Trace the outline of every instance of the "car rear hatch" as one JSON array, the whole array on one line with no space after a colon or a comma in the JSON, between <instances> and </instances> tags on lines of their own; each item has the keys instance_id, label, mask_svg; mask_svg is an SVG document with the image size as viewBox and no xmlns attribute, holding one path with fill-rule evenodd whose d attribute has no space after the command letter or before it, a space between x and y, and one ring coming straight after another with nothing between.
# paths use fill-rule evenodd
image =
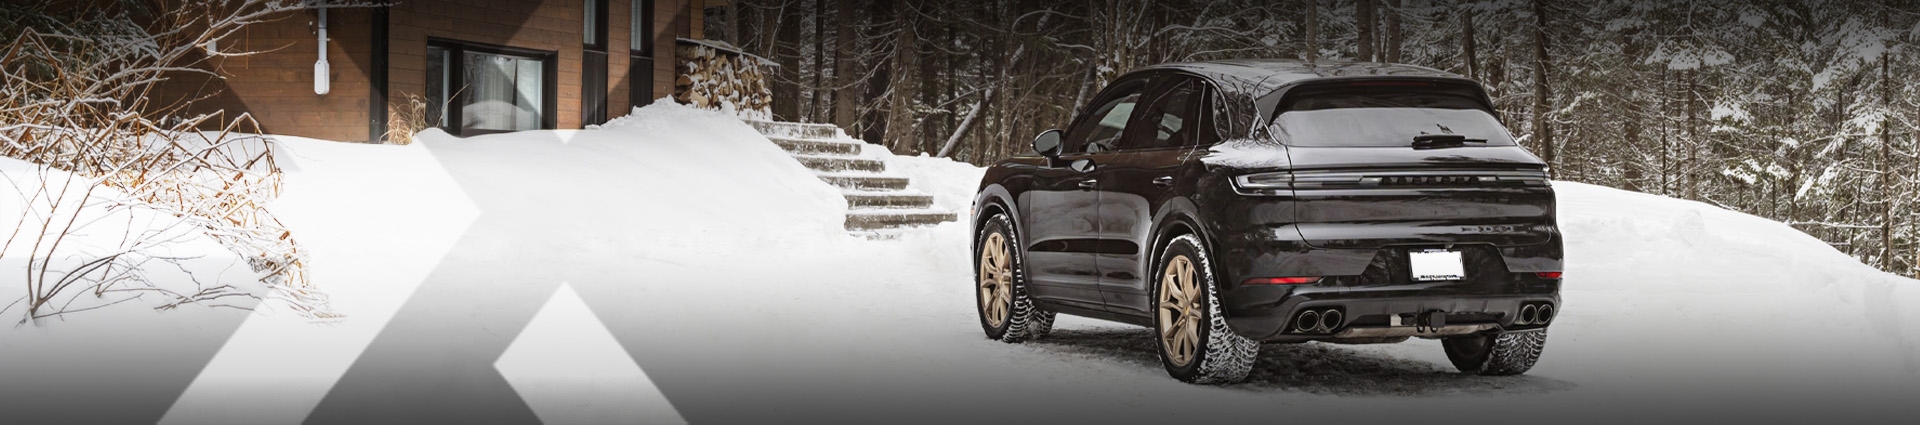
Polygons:
<instances>
[{"instance_id":1,"label":"car rear hatch","mask_svg":"<svg viewBox=\"0 0 1920 425\"><path fill-rule=\"evenodd\" d=\"M1288 146L1289 170L1264 175L1265 179L1284 178L1295 202L1296 228L1309 246L1332 249L1374 249L1391 246L1444 246L1460 244L1489 244L1502 247L1544 243L1551 240L1554 229L1554 200L1543 162L1517 145L1492 112L1482 91L1469 81L1368 81L1324 83L1291 90L1279 104L1272 130ZM1258 175L1241 177L1242 183L1251 183L1263 177Z\"/></svg>"},{"instance_id":2,"label":"car rear hatch","mask_svg":"<svg viewBox=\"0 0 1920 425\"><path fill-rule=\"evenodd\" d=\"M1297 230L1308 245L1320 248L1343 249L1378 248L1395 245L1440 245L1481 243L1507 247L1548 242L1553 231L1554 198L1542 168L1516 160L1526 152L1511 146L1460 148L1439 155L1431 151L1399 151L1388 148L1296 148L1288 150L1296 168L1292 172Z\"/></svg>"}]
</instances>

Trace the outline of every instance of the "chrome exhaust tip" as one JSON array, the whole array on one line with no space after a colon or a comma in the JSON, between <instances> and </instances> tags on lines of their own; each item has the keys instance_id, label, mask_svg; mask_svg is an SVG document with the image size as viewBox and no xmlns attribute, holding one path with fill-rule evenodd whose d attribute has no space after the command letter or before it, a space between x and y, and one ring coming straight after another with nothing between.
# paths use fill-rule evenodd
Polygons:
<instances>
[{"instance_id":1,"label":"chrome exhaust tip","mask_svg":"<svg viewBox=\"0 0 1920 425\"><path fill-rule=\"evenodd\" d=\"M1535 305L1531 304L1526 304L1521 309L1518 317L1515 323L1521 325L1529 325L1535 323L1538 312Z\"/></svg>"},{"instance_id":2,"label":"chrome exhaust tip","mask_svg":"<svg viewBox=\"0 0 1920 425\"><path fill-rule=\"evenodd\" d=\"M1308 310L1303 312L1296 318L1295 322L1294 331L1303 333L1313 331L1319 324L1320 317L1318 312L1312 310Z\"/></svg>"},{"instance_id":3,"label":"chrome exhaust tip","mask_svg":"<svg viewBox=\"0 0 1920 425\"><path fill-rule=\"evenodd\" d=\"M1537 309L1537 317L1535 321L1536 324L1545 325L1553 318L1554 310L1551 305L1543 304Z\"/></svg>"},{"instance_id":4,"label":"chrome exhaust tip","mask_svg":"<svg viewBox=\"0 0 1920 425\"><path fill-rule=\"evenodd\" d=\"M1343 313L1335 309L1328 309L1320 314L1319 325L1321 330L1330 332L1338 328L1342 324L1343 318Z\"/></svg>"}]
</instances>

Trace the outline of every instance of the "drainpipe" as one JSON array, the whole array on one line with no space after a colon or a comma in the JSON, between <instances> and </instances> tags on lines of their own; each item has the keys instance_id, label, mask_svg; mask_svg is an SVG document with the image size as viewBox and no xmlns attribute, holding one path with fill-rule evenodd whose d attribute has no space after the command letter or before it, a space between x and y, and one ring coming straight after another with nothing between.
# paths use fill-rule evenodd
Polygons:
<instances>
[{"instance_id":1,"label":"drainpipe","mask_svg":"<svg viewBox=\"0 0 1920 425\"><path fill-rule=\"evenodd\" d=\"M314 66L314 92L318 95L327 95L330 91L330 70L327 58L327 45L328 41L327 30L327 8L318 8L318 59Z\"/></svg>"}]
</instances>

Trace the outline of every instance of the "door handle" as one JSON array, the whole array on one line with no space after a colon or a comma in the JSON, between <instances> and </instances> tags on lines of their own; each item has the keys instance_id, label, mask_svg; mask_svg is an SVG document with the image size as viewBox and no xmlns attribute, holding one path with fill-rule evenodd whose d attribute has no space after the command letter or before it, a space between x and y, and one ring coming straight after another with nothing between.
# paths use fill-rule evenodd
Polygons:
<instances>
[{"instance_id":1,"label":"door handle","mask_svg":"<svg viewBox=\"0 0 1920 425\"><path fill-rule=\"evenodd\" d=\"M1096 188L1098 183L1097 179L1088 179L1081 181L1076 185L1080 188L1085 189L1092 189Z\"/></svg>"},{"instance_id":2,"label":"door handle","mask_svg":"<svg viewBox=\"0 0 1920 425\"><path fill-rule=\"evenodd\" d=\"M1174 180L1172 176L1162 176L1156 178L1152 180L1152 184L1159 186L1166 187L1171 186Z\"/></svg>"}]
</instances>

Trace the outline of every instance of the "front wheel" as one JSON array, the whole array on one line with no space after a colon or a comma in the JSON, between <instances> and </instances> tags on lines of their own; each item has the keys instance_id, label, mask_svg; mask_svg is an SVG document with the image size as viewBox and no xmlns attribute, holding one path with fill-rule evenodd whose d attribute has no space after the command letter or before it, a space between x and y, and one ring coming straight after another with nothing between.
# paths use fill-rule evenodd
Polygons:
<instances>
[{"instance_id":1,"label":"front wheel","mask_svg":"<svg viewBox=\"0 0 1920 425\"><path fill-rule=\"evenodd\" d=\"M1542 353L1547 335L1546 328L1532 331L1508 332L1492 335L1472 335L1447 338L1443 340L1443 347L1449 359L1460 372L1488 376L1503 376L1524 374L1534 365Z\"/></svg>"},{"instance_id":2,"label":"front wheel","mask_svg":"<svg viewBox=\"0 0 1920 425\"><path fill-rule=\"evenodd\" d=\"M1011 343L1020 342L1043 336L1050 331L1055 314L1040 309L1028 295L1024 271L1024 265L1016 235L1006 215L995 215L986 221L976 242L976 280L975 291L980 322L988 338Z\"/></svg>"},{"instance_id":3,"label":"front wheel","mask_svg":"<svg viewBox=\"0 0 1920 425\"><path fill-rule=\"evenodd\" d=\"M1155 324L1163 365L1170 375L1184 382L1200 384L1223 384L1241 381L1249 374L1259 350L1259 344L1232 331L1227 325L1220 305L1209 257L1199 239L1191 235L1184 235L1171 240L1157 263L1156 307Z\"/></svg>"}]
</instances>

